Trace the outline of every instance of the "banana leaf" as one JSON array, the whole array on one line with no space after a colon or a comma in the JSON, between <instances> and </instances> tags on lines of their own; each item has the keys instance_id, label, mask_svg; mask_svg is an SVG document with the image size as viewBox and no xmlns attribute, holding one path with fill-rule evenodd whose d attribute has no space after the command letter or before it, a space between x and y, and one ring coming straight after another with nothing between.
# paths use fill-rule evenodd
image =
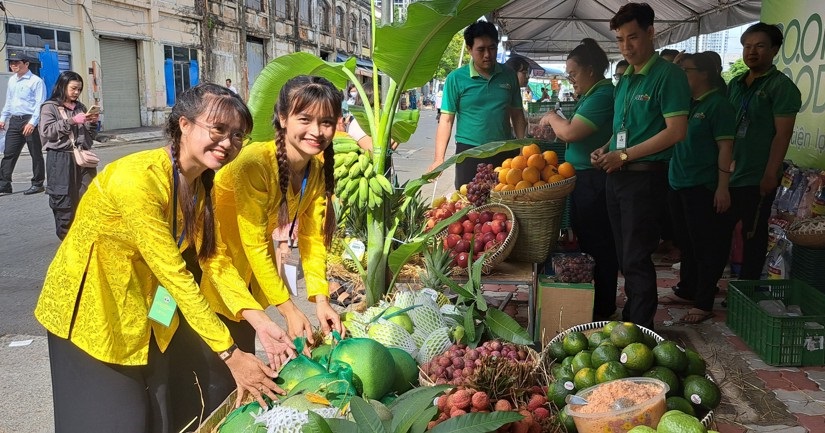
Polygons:
<instances>
[{"instance_id":1,"label":"banana leaf","mask_svg":"<svg viewBox=\"0 0 825 433\"><path fill-rule=\"evenodd\" d=\"M417 128L420 115L420 110L402 110L395 113L393 120L391 131L391 139L399 143L404 143L408 141ZM364 107L358 106L350 106L349 111L354 116L358 123L367 134L372 136L372 132L367 126L369 125Z\"/></svg>"}]
</instances>

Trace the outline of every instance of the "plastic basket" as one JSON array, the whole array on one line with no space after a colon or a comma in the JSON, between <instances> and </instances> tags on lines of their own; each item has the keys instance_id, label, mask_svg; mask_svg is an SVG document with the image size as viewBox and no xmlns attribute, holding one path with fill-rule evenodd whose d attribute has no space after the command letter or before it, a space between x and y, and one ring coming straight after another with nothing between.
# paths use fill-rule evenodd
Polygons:
<instances>
[{"instance_id":1,"label":"plastic basket","mask_svg":"<svg viewBox=\"0 0 825 433\"><path fill-rule=\"evenodd\" d=\"M812 366L825 364L825 350L821 346L823 330L809 329L814 322L825 326L825 294L820 293L804 282L797 280L779 280L745 281L729 281L728 288L728 304L727 325L770 366ZM771 315L757 304L762 300L780 300L786 305L798 305L804 307L802 316Z\"/></svg>"},{"instance_id":2,"label":"plastic basket","mask_svg":"<svg viewBox=\"0 0 825 433\"><path fill-rule=\"evenodd\" d=\"M581 332L587 335L603 328L610 322L608 321L598 321L577 325L562 332L555 336L545 347L540 354L539 362L543 364L547 370L550 370L549 350L547 350L550 344L561 340L568 334L572 332ZM666 339L648 328L637 325L644 334L654 339L658 344ZM711 409L701 420L702 424L706 427L710 426L713 420L713 412ZM711 376L707 374L704 376L710 381L715 382Z\"/></svg>"},{"instance_id":3,"label":"plastic basket","mask_svg":"<svg viewBox=\"0 0 825 433\"><path fill-rule=\"evenodd\" d=\"M825 262L825 248L810 248L795 244L792 250L791 273L791 278L800 280L808 284L816 289L820 292L825 294L825 272L822 271L822 267Z\"/></svg>"},{"instance_id":4,"label":"plastic basket","mask_svg":"<svg viewBox=\"0 0 825 433\"><path fill-rule=\"evenodd\" d=\"M519 226L519 233L512 251L508 257L512 260L533 263L543 263L548 255L551 248L558 240L560 225L566 202L566 198L541 201L508 201L504 202L512 211Z\"/></svg>"}]
</instances>

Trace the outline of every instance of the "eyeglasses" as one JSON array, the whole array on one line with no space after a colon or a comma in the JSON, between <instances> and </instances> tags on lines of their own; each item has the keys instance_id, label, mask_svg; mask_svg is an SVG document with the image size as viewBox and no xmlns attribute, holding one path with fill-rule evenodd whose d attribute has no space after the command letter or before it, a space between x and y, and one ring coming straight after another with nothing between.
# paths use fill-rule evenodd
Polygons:
<instances>
[{"instance_id":1,"label":"eyeglasses","mask_svg":"<svg viewBox=\"0 0 825 433\"><path fill-rule=\"evenodd\" d=\"M195 120L189 120L193 123L198 126L207 130L212 141L216 143L222 142L228 138L233 146L241 146L249 137L245 132L236 130L237 131L224 131L223 125L209 125L201 123Z\"/></svg>"},{"instance_id":2,"label":"eyeglasses","mask_svg":"<svg viewBox=\"0 0 825 433\"><path fill-rule=\"evenodd\" d=\"M567 73L564 78L571 83L575 83L576 82L576 78L578 74L578 72L574 72L576 73Z\"/></svg>"},{"instance_id":3,"label":"eyeglasses","mask_svg":"<svg viewBox=\"0 0 825 433\"><path fill-rule=\"evenodd\" d=\"M621 78L623 75L623 73L615 73L614 75L613 73L613 78L617 80Z\"/></svg>"}]
</instances>

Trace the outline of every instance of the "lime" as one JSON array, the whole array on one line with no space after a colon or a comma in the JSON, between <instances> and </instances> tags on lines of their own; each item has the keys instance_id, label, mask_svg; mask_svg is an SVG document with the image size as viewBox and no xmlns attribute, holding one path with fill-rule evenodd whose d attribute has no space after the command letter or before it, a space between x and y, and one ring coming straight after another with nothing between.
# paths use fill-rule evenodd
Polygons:
<instances>
[{"instance_id":1,"label":"lime","mask_svg":"<svg viewBox=\"0 0 825 433\"><path fill-rule=\"evenodd\" d=\"M551 371L554 379L563 381L567 380L572 381L574 375L570 366L555 365Z\"/></svg>"},{"instance_id":2,"label":"lime","mask_svg":"<svg viewBox=\"0 0 825 433\"><path fill-rule=\"evenodd\" d=\"M610 340L617 348L623 348L632 343L639 343L643 341L643 334L640 328L638 328L635 324L628 322L624 322L615 326L610 333Z\"/></svg>"},{"instance_id":3,"label":"lime","mask_svg":"<svg viewBox=\"0 0 825 433\"><path fill-rule=\"evenodd\" d=\"M574 383L575 387L579 390L583 389L588 388L597 384L596 375L596 371L591 368L583 368L576 373L574 377Z\"/></svg>"},{"instance_id":4,"label":"lime","mask_svg":"<svg viewBox=\"0 0 825 433\"><path fill-rule=\"evenodd\" d=\"M563 342L563 347L566 354L570 355L574 355L583 350L588 348L589 342L587 338L583 333L579 332L571 332L564 337Z\"/></svg>"},{"instance_id":5,"label":"lime","mask_svg":"<svg viewBox=\"0 0 825 433\"><path fill-rule=\"evenodd\" d=\"M564 427L567 433L577 433L577 429L575 425L574 421L572 417L568 415L566 411L559 411L558 415L557 415L560 422Z\"/></svg>"},{"instance_id":6,"label":"lime","mask_svg":"<svg viewBox=\"0 0 825 433\"><path fill-rule=\"evenodd\" d=\"M560 339L554 341L550 343L548 349L551 356L556 360L560 360L568 356L564 349L563 345L563 341Z\"/></svg>"},{"instance_id":7,"label":"lime","mask_svg":"<svg viewBox=\"0 0 825 433\"><path fill-rule=\"evenodd\" d=\"M657 429L657 433L705 433L706 429L698 419L685 413L678 412L667 416L663 416L660 420Z\"/></svg>"},{"instance_id":8,"label":"lime","mask_svg":"<svg viewBox=\"0 0 825 433\"><path fill-rule=\"evenodd\" d=\"M673 371L666 367L657 366L652 368L643 374L643 377L654 378L660 380L668 385L669 389L666 396L671 396L680 395L679 391L680 389L680 382L678 376Z\"/></svg>"},{"instance_id":9,"label":"lime","mask_svg":"<svg viewBox=\"0 0 825 433\"><path fill-rule=\"evenodd\" d=\"M561 366L566 368L567 369L572 373L572 362L574 358L573 356L568 356L563 359L561 363Z\"/></svg>"},{"instance_id":10,"label":"lime","mask_svg":"<svg viewBox=\"0 0 825 433\"><path fill-rule=\"evenodd\" d=\"M681 373L688 367L688 358L684 350L672 341L664 341L653 348L653 352L656 365L666 367L676 373Z\"/></svg>"},{"instance_id":11,"label":"lime","mask_svg":"<svg viewBox=\"0 0 825 433\"><path fill-rule=\"evenodd\" d=\"M566 405L565 399L567 395L572 394L576 391L574 383L571 381L565 381L557 380L552 382L548 388L548 399L556 405L556 407L560 409Z\"/></svg>"},{"instance_id":12,"label":"lime","mask_svg":"<svg viewBox=\"0 0 825 433\"><path fill-rule=\"evenodd\" d=\"M654 357L651 349L643 343L636 342L628 345L622 350L620 357L620 361L627 369L638 370L644 372L651 368L654 362Z\"/></svg>"},{"instance_id":13,"label":"lime","mask_svg":"<svg viewBox=\"0 0 825 433\"><path fill-rule=\"evenodd\" d=\"M617 326L621 324L623 322L615 321L609 321L604 327L602 331L605 335L609 337L611 334L613 329Z\"/></svg>"},{"instance_id":14,"label":"lime","mask_svg":"<svg viewBox=\"0 0 825 433\"><path fill-rule=\"evenodd\" d=\"M627 433L657 433L657 430L647 426L641 425L642 426L637 426L628 431Z\"/></svg>"},{"instance_id":15,"label":"lime","mask_svg":"<svg viewBox=\"0 0 825 433\"><path fill-rule=\"evenodd\" d=\"M683 396L692 403L711 410L715 409L720 404L721 394L717 385L705 377L696 375L692 375L685 378L683 382Z\"/></svg>"},{"instance_id":16,"label":"lime","mask_svg":"<svg viewBox=\"0 0 825 433\"><path fill-rule=\"evenodd\" d=\"M687 400L682 397L678 396L673 396L666 399L667 409L670 410L677 410L692 416L695 416L695 411L691 403Z\"/></svg>"},{"instance_id":17,"label":"lime","mask_svg":"<svg viewBox=\"0 0 825 433\"><path fill-rule=\"evenodd\" d=\"M603 341L609 341L609 336L607 336L601 332L595 332L588 337L589 345L589 349L593 349L599 346Z\"/></svg>"},{"instance_id":18,"label":"lime","mask_svg":"<svg viewBox=\"0 0 825 433\"><path fill-rule=\"evenodd\" d=\"M597 368L608 361L618 361L621 354L620 350L610 343L605 343L593 349L591 356L591 363L593 368Z\"/></svg>"},{"instance_id":19,"label":"lime","mask_svg":"<svg viewBox=\"0 0 825 433\"><path fill-rule=\"evenodd\" d=\"M583 350L575 355L572 362L571 367L574 374L584 368L592 368L593 366L591 362L591 352L587 350Z\"/></svg>"},{"instance_id":20,"label":"lime","mask_svg":"<svg viewBox=\"0 0 825 433\"><path fill-rule=\"evenodd\" d=\"M630 377L625 367L618 361L609 361L599 366L596 370L596 381L599 383Z\"/></svg>"},{"instance_id":21,"label":"lime","mask_svg":"<svg viewBox=\"0 0 825 433\"><path fill-rule=\"evenodd\" d=\"M706 371L706 363L698 353L692 350L686 349L686 354L688 361L687 367L683 373L686 376L693 375L704 376Z\"/></svg>"},{"instance_id":22,"label":"lime","mask_svg":"<svg viewBox=\"0 0 825 433\"><path fill-rule=\"evenodd\" d=\"M657 342L655 338L651 335L647 334L643 332L643 337L642 342L646 344L647 346L652 348L656 347L658 343Z\"/></svg>"}]
</instances>

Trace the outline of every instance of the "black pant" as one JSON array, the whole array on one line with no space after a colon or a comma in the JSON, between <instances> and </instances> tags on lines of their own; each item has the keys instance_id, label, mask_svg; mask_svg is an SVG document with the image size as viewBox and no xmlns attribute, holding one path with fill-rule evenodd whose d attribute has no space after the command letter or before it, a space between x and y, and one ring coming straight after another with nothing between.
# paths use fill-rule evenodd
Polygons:
<instances>
[{"instance_id":1,"label":"black pant","mask_svg":"<svg viewBox=\"0 0 825 433\"><path fill-rule=\"evenodd\" d=\"M712 311L717 283L722 276L729 257L733 226L733 218L731 210L721 214L717 213L714 208L714 198L715 192L703 186L695 186L669 192L668 200L675 233L681 247L680 290L680 296L694 300L694 306L705 311Z\"/></svg>"},{"instance_id":2,"label":"black pant","mask_svg":"<svg viewBox=\"0 0 825 433\"><path fill-rule=\"evenodd\" d=\"M745 280L756 280L760 279L767 253L768 235L768 222L771 212L771 208L775 198L775 189L766 196L762 196L758 186L730 187L732 208L735 220L742 221L743 255L743 264L738 278Z\"/></svg>"},{"instance_id":3,"label":"black pant","mask_svg":"<svg viewBox=\"0 0 825 433\"><path fill-rule=\"evenodd\" d=\"M618 270L618 262L616 254L616 247L607 212L605 189L607 174L601 170L592 169L578 171L575 189L572 194L570 213L571 224L579 241L581 251L592 256L595 262L594 279L595 292L594 307L594 316L602 319L610 316L616 311L616 305Z\"/></svg>"},{"instance_id":4,"label":"black pant","mask_svg":"<svg viewBox=\"0 0 825 433\"><path fill-rule=\"evenodd\" d=\"M143 366L125 366L105 363L94 358L66 339L47 333L54 405L55 433L117 432L122 433L174 433L180 431L171 429L170 415L167 411L169 400L167 357L159 351L153 335L150 339L148 364Z\"/></svg>"},{"instance_id":5,"label":"black pant","mask_svg":"<svg viewBox=\"0 0 825 433\"><path fill-rule=\"evenodd\" d=\"M657 248L660 237L660 229L659 225L661 209L666 198L667 184L667 170L657 171L618 171L607 176L606 189L607 209L615 241L619 268L625 278L625 293L628 299L623 311L623 320L653 329L653 321L658 303L656 273L651 256Z\"/></svg>"},{"instance_id":6,"label":"black pant","mask_svg":"<svg viewBox=\"0 0 825 433\"><path fill-rule=\"evenodd\" d=\"M24 145L27 145L32 159L32 168L33 176L30 183L34 186L42 187L45 179L45 175L44 160L42 154L42 147L40 137L36 126L30 135L24 136L22 131L32 116L11 116L6 123L6 138L4 155L0 164L0 190L12 188L12 175L13 171Z\"/></svg>"},{"instance_id":7,"label":"black pant","mask_svg":"<svg viewBox=\"0 0 825 433\"><path fill-rule=\"evenodd\" d=\"M491 157L482 159L470 158L466 159L462 162L455 165L455 181L454 185L457 190L464 184L468 184L474 177L477 171L478 164L483 163L489 163L496 167L501 165L505 159L517 156L519 153L519 149L503 152ZM461 143L456 143L456 154L460 153L466 150L473 148L474 146Z\"/></svg>"},{"instance_id":8,"label":"black pant","mask_svg":"<svg viewBox=\"0 0 825 433\"><path fill-rule=\"evenodd\" d=\"M97 172L97 168L87 168L78 166L75 161L71 150L57 150L49 149L47 153L47 164L48 184L45 191L49 196L49 205L53 211L57 235L61 240L65 238L75 214L79 202Z\"/></svg>"}]
</instances>

